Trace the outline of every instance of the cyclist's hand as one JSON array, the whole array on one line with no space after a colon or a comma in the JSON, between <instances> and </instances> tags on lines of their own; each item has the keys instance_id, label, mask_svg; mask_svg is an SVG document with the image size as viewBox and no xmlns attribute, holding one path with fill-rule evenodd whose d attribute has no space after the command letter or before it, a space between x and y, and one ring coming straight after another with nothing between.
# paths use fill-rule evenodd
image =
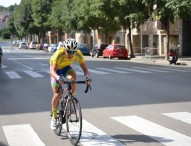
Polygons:
<instances>
[{"instance_id":1,"label":"cyclist's hand","mask_svg":"<svg viewBox=\"0 0 191 146\"><path fill-rule=\"evenodd\" d=\"M88 77L86 77L86 84L89 85L90 85L90 84L92 80Z\"/></svg>"},{"instance_id":2,"label":"cyclist's hand","mask_svg":"<svg viewBox=\"0 0 191 146\"><path fill-rule=\"evenodd\" d=\"M88 77L86 77L86 86L87 84L85 92L86 94L90 88L91 91L91 87L90 84L92 80Z\"/></svg>"},{"instance_id":3,"label":"cyclist's hand","mask_svg":"<svg viewBox=\"0 0 191 146\"><path fill-rule=\"evenodd\" d=\"M60 85L64 83L63 77L62 79L60 76L57 78L56 79L57 83L60 84Z\"/></svg>"}]
</instances>

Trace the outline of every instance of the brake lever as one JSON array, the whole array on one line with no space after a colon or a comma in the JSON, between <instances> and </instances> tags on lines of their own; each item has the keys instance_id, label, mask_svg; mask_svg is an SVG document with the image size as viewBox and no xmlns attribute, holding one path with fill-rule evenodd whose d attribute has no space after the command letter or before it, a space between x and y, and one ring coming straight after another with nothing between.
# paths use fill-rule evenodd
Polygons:
<instances>
[{"instance_id":1,"label":"brake lever","mask_svg":"<svg viewBox=\"0 0 191 146\"><path fill-rule=\"evenodd\" d=\"M87 93L89 89L92 90L90 85L87 85L86 88L85 93Z\"/></svg>"}]
</instances>

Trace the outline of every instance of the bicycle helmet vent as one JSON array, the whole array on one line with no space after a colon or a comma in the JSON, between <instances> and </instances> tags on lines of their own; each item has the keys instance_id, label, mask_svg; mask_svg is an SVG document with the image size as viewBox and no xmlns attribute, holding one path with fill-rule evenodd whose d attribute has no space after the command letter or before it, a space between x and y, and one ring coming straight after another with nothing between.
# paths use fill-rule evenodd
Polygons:
<instances>
[{"instance_id":1,"label":"bicycle helmet vent","mask_svg":"<svg viewBox=\"0 0 191 146\"><path fill-rule=\"evenodd\" d=\"M64 44L65 49L69 51L77 51L78 47L78 43L74 40L76 39L69 39L65 41Z\"/></svg>"}]
</instances>

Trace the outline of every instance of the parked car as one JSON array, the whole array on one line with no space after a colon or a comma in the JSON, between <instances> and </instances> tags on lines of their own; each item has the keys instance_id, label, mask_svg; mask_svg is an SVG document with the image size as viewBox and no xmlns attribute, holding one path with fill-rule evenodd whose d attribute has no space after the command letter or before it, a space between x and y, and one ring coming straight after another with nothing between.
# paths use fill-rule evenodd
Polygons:
<instances>
[{"instance_id":1,"label":"parked car","mask_svg":"<svg viewBox=\"0 0 191 146\"><path fill-rule=\"evenodd\" d=\"M20 42L19 45L19 49L23 49L21 48L27 49L28 47L26 43L24 42Z\"/></svg>"},{"instance_id":2,"label":"parked car","mask_svg":"<svg viewBox=\"0 0 191 146\"><path fill-rule=\"evenodd\" d=\"M106 48L103 52L103 58L107 58L106 57L110 59L118 57L117 58L119 59L124 58L122 59L127 59L128 57L128 51L125 47L125 46L118 44L110 44L110 45L106 47Z\"/></svg>"},{"instance_id":3,"label":"parked car","mask_svg":"<svg viewBox=\"0 0 191 146\"><path fill-rule=\"evenodd\" d=\"M37 47L37 42L31 41L29 45L29 48L32 49L36 49Z\"/></svg>"},{"instance_id":4,"label":"parked car","mask_svg":"<svg viewBox=\"0 0 191 146\"><path fill-rule=\"evenodd\" d=\"M52 44L50 45L52 46L48 47L48 51L51 52L56 52L57 50L58 44Z\"/></svg>"},{"instance_id":5,"label":"parked car","mask_svg":"<svg viewBox=\"0 0 191 146\"><path fill-rule=\"evenodd\" d=\"M90 51L87 44L79 44L79 48L78 48L82 53L84 55L90 55Z\"/></svg>"},{"instance_id":6,"label":"parked car","mask_svg":"<svg viewBox=\"0 0 191 146\"><path fill-rule=\"evenodd\" d=\"M91 51L91 56L94 57L94 56L98 58L98 57L103 55L103 50L109 45L105 43L101 43L103 44L98 44L94 45L93 49Z\"/></svg>"}]
</instances>

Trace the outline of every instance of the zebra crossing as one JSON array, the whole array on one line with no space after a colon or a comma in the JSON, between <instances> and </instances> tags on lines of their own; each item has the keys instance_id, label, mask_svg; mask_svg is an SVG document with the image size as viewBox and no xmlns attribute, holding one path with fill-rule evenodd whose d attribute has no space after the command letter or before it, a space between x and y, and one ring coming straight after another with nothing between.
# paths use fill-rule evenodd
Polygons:
<instances>
[{"instance_id":1,"label":"zebra crossing","mask_svg":"<svg viewBox=\"0 0 191 146\"><path fill-rule=\"evenodd\" d=\"M162 126L162 123L160 126L159 122L156 123L151 120L149 120L145 118L143 118L139 115L129 115L127 116L109 117L109 119L107 123L111 123L110 122L109 120L113 120L117 122L117 126L121 126L124 128L130 128L144 136L150 137L151 139L155 140L162 145L169 146L190 146L191 142L191 135L189 135L183 134L167 127ZM19 146L24 144L27 145L40 146L44 146L46 145L40 138L33 128L28 124L22 124L20 125L13 125L3 126L3 130L6 137L9 145ZM108 146L124 146L125 144L114 138L105 132L100 129L100 128L95 126L89 122L87 120L83 119L83 123L82 134L81 138L80 143L83 146L92 146L96 145L97 146L101 145ZM173 123L180 122L184 125L184 124L188 124L190 125L187 125L190 130L191 126L191 113L183 111L183 112L162 113L158 113L164 116L173 120ZM63 128L66 128L64 124Z\"/></svg>"},{"instance_id":2,"label":"zebra crossing","mask_svg":"<svg viewBox=\"0 0 191 146\"><path fill-rule=\"evenodd\" d=\"M131 74L138 73L143 74L160 73L170 73L175 72L186 73L190 73L191 71L191 69L187 68L182 68L164 67L142 67L136 66L134 67L118 67L106 68L100 67L92 69L90 67L89 72L93 75L108 75L116 73L119 74ZM47 76L49 76L50 71L48 69L36 70L37 71L32 70L20 71L21 72L15 71L9 71L5 69L4 72L8 78L9 77L11 79L21 79L23 78L21 74L23 73L29 76L29 77L36 78L41 78ZM84 75L83 70L82 72L81 68L77 67L74 66L74 67L76 71L77 75L82 76Z\"/></svg>"}]
</instances>

